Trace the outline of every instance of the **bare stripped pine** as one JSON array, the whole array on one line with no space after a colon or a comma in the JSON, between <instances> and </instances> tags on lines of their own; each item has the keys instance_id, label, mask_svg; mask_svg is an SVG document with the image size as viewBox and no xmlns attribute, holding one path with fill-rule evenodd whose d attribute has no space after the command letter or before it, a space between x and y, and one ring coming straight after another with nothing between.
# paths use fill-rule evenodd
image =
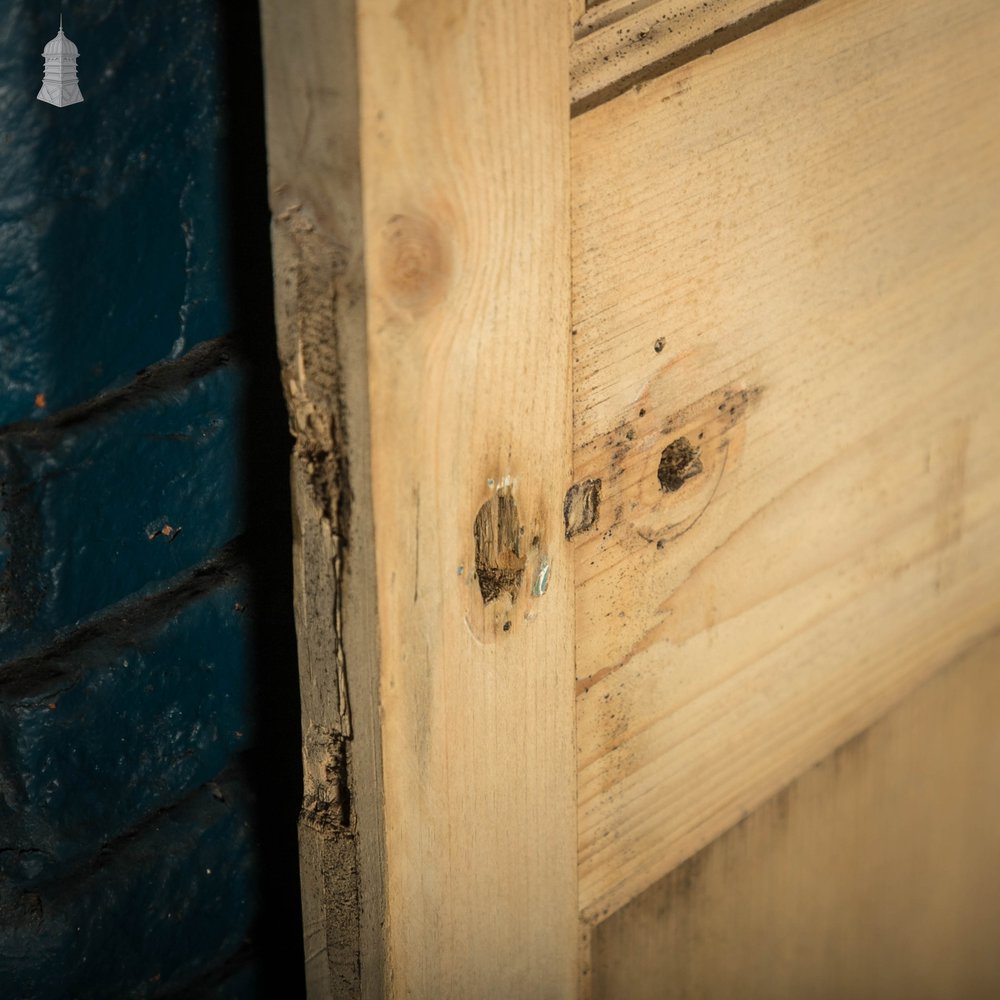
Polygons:
<instances>
[{"instance_id":1,"label":"bare stripped pine","mask_svg":"<svg viewBox=\"0 0 1000 1000\"><path fill-rule=\"evenodd\" d=\"M601 1000L748 996L787 1000L875 996L889 1000L1000 996L1000 957L994 944L1000 920L1000 700L1000 640L995 633L906 698L887 715L594 929L594 997Z\"/></svg>"},{"instance_id":2,"label":"bare stripped pine","mask_svg":"<svg viewBox=\"0 0 1000 1000\"><path fill-rule=\"evenodd\" d=\"M568 5L570 20L571 24L576 24L585 16L587 5L586 0L568 0Z\"/></svg>"},{"instance_id":3,"label":"bare stripped pine","mask_svg":"<svg viewBox=\"0 0 1000 1000\"><path fill-rule=\"evenodd\" d=\"M588 3L584 0L585 8L578 18L575 26L574 35L579 38L615 24L622 26L636 23L650 12L655 10L655 17L664 20L675 18L701 18L706 29L703 34L710 33L720 10L728 7L732 10L738 10L730 0L703 0L696 4L688 0L599 0ZM755 5L748 10L758 10L773 4L776 0L756 0Z\"/></svg>"},{"instance_id":4,"label":"bare stripped pine","mask_svg":"<svg viewBox=\"0 0 1000 1000\"><path fill-rule=\"evenodd\" d=\"M353 4L310 1L289 6L274 0L261 3L265 69L270 198L279 356L295 445L292 467L296 617L302 706L304 797L299 829L307 985L310 997L383 996L383 850L373 534L371 490L357 72Z\"/></svg>"},{"instance_id":5,"label":"bare stripped pine","mask_svg":"<svg viewBox=\"0 0 1000 1000\"><path fill-rule=\"evenodd\" d=\"M576 40L571 48L571 102L574 113L581 113L622 93L630 87L670 70L809 5L816 0L662 0L609 0L589 9L575 25Z\"/></svg>"},{"instance_id":6,"label":"bare stripped pine","mask_svg":"<svg viewBox=\"0 0 1000 1000\"><path fill-rule=\"evenodd\" d=\"M1000 621L1000 335L1000 301L995 262L1000 230L1000 89L991 58L1000 43L1000 11L992 0L962 0L943 10L933 0L838 0L808 8L573 120L575 481L598 483L599 503L591 527L576 536L581 909L594 922L621 906L886 711L968 642Z\"/></svg>"},{"instance_id":7,"label":"bare stripped pine","mask_svg":"<svg viewBox=\"0 0 1000 1000\"><path fill-rule=\"evenodd\" d=\"M470 4L462 0L372 0L363 6L359 23L373 478L378 592L386 842L386 921L392 997L568 997L575 993L578 956L574 724L573 558L564 534L562 502L572 471L569 312L568 59L570 24L565 3Z\"/></svg>"}]
</instances>

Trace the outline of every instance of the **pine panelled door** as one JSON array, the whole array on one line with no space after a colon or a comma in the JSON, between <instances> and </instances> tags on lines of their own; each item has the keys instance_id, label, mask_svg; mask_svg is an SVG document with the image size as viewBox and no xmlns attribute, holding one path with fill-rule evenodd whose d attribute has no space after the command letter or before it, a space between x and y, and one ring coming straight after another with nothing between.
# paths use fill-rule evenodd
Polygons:
<instances>
[{"instance_id":1,"label":"pine panelled door","mask_svg":"<svg viewBox=\"0 0 1000 1000\"><path fill-rule=\"evenodd\" d=\"M538 0L525 4L474 0L262 0L278 352L295 443L292 470L305 784L299 839L307 978L311 998L996 997L1000 989L1000 669L1000 95L1000 8L994 0Z\"/></svg>"}]
</instances>

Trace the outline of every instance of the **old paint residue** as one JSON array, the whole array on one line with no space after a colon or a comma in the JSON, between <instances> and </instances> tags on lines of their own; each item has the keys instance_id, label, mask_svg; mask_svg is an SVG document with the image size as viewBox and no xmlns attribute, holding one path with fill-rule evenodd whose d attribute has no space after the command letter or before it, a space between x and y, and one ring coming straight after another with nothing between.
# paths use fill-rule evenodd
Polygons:
<instances>
[{"instance_id":1,"label":"old paint residue","mask_svg":"<svg viewBox=\"0 0 1000 1000\"><path fill-rule=\"evenodd\" d=\"M548 587L550 576L550 562L548 557L543 557L541 562L532 587L532 595L537 597L544 595Z\"/></svg>"},{"instance_id":2,"label":"old paint residue","mask_svg":"<svg viewBox=\"0 0 1000 1000\"><path fill-rule=\"evenodd\" d=\"M565 538L569 539L591 528L598 522L602 480L598 479L588 479L570 487L564 501Z\"/></svg>"}]
</instances>

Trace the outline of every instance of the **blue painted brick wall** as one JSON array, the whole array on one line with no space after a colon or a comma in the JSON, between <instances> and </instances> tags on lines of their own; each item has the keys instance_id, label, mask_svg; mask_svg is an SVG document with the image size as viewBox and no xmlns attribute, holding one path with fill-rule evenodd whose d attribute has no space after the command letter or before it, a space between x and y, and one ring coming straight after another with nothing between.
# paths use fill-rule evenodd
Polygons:
<instances>
[{"instance_id":1,"label":"blue painted brick wall","mask_svg":"<svg viewBox=\"0 0 1000 1000\"><path fill-rule=\"evenodd\" d=\"M150 624L137 623L127 629L132 645L122 646L104 632L95 632L89 643L49 655L43 663L12 664L0 678L0 820L6 833L0 860L0 874L17 879L51 878L66 866L96 853L104 844L211 779L226 767L232 755L250 744L252 733L248 718L246 665L247 591L232 567L221 567L211 574L209 593L197 596L198 581L185 578L176 585L173 603L179 609Z\"/></svg>"},{"instance_id":2,"label":"blue painted brick wall","mask_svg":"<svg viewBox=\"0 0 1000 1000\"><path fill-rule=\"evenodd\" d=\"M26 0L9 0L0 32L0 999L300 996L302 958L294 856L299 754L288 572L287 445L271 322L259 56L255 7L228 0L80 0L64 10L66 34L78 45L82 104L60 109L38 102L43 46L56 32L58 10Z\"/></svg>"},{"instance_id":3,"label":"blue painted brick wall","mask_svg":"<svg viewBox=\"0 0 1000 1000\"><path fill-rule=\"evenodd\" d=\"M41 84L43 45L57 32L59 5L9 0L0 38L0 128L0 279L4 358L0 371L0 424L26 418L42 409L61 409L129 381L137 370L225 332L232 325L229 300L218 292L226 265L225 218L221 193L225 133L219 72L219 4L213 0L174 0L168 6L151 0L80 0L65 9L65 31L80 49L78 69L84 103L59 109L34 99ZM45 396L46 407L35 406L38 394Z\"/></svg>"},{"instance_id":4,"label":"blue painted brick wall","mask_svg":"<svg viewBox=\"0 0 1000 1000\"><path fill-rule=\"evenodd\" d=\"M186 568L199 563L241 531L240 464L241 374L217 351L215 369L197 378L178 377L178 384L106 414L100 410L65 427L58 423L11 428L0 438L0 657L13 657L127 596L142 594Z\"/></svg>"},{"instance_id":5,"label":"blue painted brick wall","mask_svg":"<svg viewBox=\"0 0 1000 1000\"><path fill-rule=\"evenodd\" d=\"M6 926L0 944L4 996L26 1000L33 997L96 998L153 997L194 980L212 960L239 952L251 928L247 916L255 892L252 859L252 812L246 799L245 782L237 775L221 777L213 786L200 789L171 809L153 816L131 836L54 881L0 890L0 908Z\"/></svg>"}]
</instances>

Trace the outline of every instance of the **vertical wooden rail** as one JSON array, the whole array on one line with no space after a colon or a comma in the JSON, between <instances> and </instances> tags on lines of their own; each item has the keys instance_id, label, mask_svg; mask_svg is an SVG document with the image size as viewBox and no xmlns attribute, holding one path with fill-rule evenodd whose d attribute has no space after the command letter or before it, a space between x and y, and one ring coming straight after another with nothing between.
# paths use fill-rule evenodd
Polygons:
<instances>
[{"instance_id":1,"label":"vertical wooden rail","mask_svg":"<svg viewBox=\"0 0 1000 1000\"><path fill-rule=\"evenodd\" d=\"M564 536L562 502L571 474L568 98L569 23L564 2L498 3L493 0L370 0L359 5L364 215L365 230L385 797L387 941L394 997L569 997L576 989L576 855L572 558Z\"/></svg>"},{"instance_id":2,"label":"vertical wooden rail","mask_svg":"<svg viewBox=\"0 0 1000 1000\"><path fill-rule=\"evenodd\" d=\"M384 996L384 850L378 697L377 639L368 403L366 317L355 5L351 2L261 0L278 347L295 446L292 467L296 615L302 707L304 794L299 833L307 987L310 998Z\"/></svg>"},{"instance_id":3,"label":"vertical wooden rail","mask_svg":"<svg viewBox=\"0 0 1000 1000\"><path fill-rule=\"evenodd\" d=\"M578 988L573 565L563 526L563 501L571 476L568 91L570 27L565 0L504 4L483 0L306 0L294 5L262 0L279 341L296 445L297 603L303 695L305 794L302 825L302 865L310 996L568 998Z\"/></svg>"}]
</instances>

